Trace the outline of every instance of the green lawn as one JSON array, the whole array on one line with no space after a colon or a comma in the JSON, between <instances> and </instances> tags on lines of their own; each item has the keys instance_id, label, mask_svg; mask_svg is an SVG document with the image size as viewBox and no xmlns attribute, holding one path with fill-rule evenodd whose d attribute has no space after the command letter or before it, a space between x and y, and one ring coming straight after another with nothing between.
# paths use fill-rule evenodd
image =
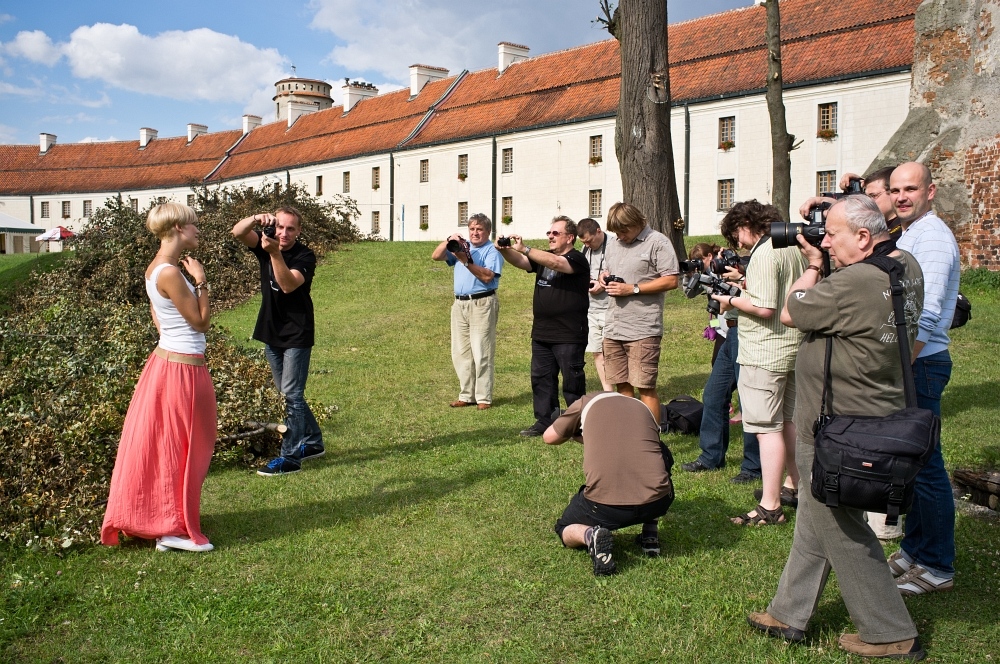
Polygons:
<instances>
[{"instance_id":1,"label":"green lawn","mask_svg":"<svg viewBox=\"0 0 1000 664\"><path fill-rule=\"evenodd\" d=\"M726 519L753 506L751 490L726 481L739 469L739 449L731 450L727 470L695 475L675 472L677 499L661 526L663 557L644 560L632 543L634 528L616 535L620 575L595 580L586 553L561 548L551 526L582 481L580 446L551 447L516 434L532 421L528 372L532 277L508 267L502 280L495 402L492 410L448 409L458 390L449 355L450 269L430 260L430 243L364 243L329 255L313 282L318 328L308 395L341 408L324 426L328 454L297 475L264 479L245 469L214 468L205 485L201 522L217 551L203 555L157 553L148 542L68 551L63 558L14 551L0 552L0 662L324 662L383 661L492 662L861 662L836 648L839 633L854 631L832 576L804 645L790 645L758 635L744 623L746 613L767 606L792 541L792 526L752 529L735 527ZM996 520L959 515L955 592L906 600L933 662L983 662L1000 660L1000 526ZM975 307L972 323L954 335L955 373L944 399L944 437L948 467L999 465L1000 344L994 331L1000 300L995 291L965 289ZM689 301L675 291L667 299L660 391L665 399L683 393L699 396L709 371L711 344L702 338L705 298ZM256 301L217 318L247 339L256 316ZM668 436L678 465L697 456L696 437ZM592 389L599 387L591 364L588 375Z\"/></svg>"},{"instance_id":2,"label":"green lawn","mask_svg":"<svg viewBox=\"0 0 1000 664\"><path fill-rule=\"evenodd\" d=\"M8 254L0 255L0 311L6 308L9 296L16 285L26 279L33 270L50 270L60 262L62 256L61 252L35 254L31 253L17 254Z\"/></svg>"}]
</instances>

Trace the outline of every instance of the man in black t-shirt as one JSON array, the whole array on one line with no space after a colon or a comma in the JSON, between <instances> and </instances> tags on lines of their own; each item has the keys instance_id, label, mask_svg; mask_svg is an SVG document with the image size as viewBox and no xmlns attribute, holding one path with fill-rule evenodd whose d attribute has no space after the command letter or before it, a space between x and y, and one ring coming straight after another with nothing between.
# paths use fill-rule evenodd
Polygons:
<instances>
[{"instance_id":1,"label":"man in black t-shirt","mask_svg":"<svg viewBox=\"0 0 1000 664\"><path fill-rule=\"evenodd\" d=\"M281 475L299 471L303 460L324 455L322 432L305 399L304 394L315 330L313 307L310 290L316 264L315 253L297 241L301 231L301 214L292 206L279 207L274 213L259 213L241 220L232 228L232 234L249 248L259 261L262 301L253 337L265 344L265 353L271 368L275 385L285 398L287 430L283 436L280 456L271 461L257 473L263 476ZM259 224L264 232L253 230Z\"/></svg>"},{"instance_id":2,"label":"man in black t-shirt","mask_svg":"<svg viewBox=\"0 0 1000 664\"><path fill-rule=\"evenodd\" d=\"M576 237L576 224L568 217L556 216L547 234L550 251L533 250L523 244L521 236L510 235L511 247L499 249L505 260L513 266L535 274L533 308L531 378L535 423L521 432L521 436L540 436L552 422L552 412L559 407L558 390L558 374L563 373L563 394L567 407L582 396L586 390L585 364L584 355L588 339L589 267L586 258L574 248Z\"/></svg>"}]
</instances>

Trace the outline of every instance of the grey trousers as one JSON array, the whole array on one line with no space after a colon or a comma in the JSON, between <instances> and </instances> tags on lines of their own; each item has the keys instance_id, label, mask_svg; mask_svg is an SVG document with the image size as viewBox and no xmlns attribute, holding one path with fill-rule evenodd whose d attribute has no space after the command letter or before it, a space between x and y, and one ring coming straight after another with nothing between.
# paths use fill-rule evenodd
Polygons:
<instances>
[{"instance_id":1,"label":"grey trousers","mask_svg":"<svg viewBox=\"0 0 1000 664\"><path fill-rule=\"evenodd\" d=\"M813 498L809 488L815 446L800 439L797 443L796 460L802 481L792 547L775 595L767 610L771 616L793 627L805 630L816 609L831 570L836 572L842 598L863 641L874 644L895 642L917 637L917 631L893 579L880 543L864 519L864 511L842 507L831 509Z\"/></svg>"}]
</instances>

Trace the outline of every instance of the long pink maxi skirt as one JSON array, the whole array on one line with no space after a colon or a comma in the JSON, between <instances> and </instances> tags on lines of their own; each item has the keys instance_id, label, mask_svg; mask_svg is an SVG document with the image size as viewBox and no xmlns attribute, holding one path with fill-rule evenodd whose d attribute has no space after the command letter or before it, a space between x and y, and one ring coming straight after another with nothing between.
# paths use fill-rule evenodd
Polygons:
<instances>
[{"instance_id":1,"label":"long pink maxi skirt","mask_svg":"<svg viewBox=\"0 0 1000 664\"><path fill-rule=\"evenodd\" d=\"M112 477L109 498L100 539L105 546L119 544L119 530L127 535L147 539L169 536L187 537L198 545L209 542L200 529L200 500L202 485L208 471L217 433L217 404L213 384L207 367L170 361L154 354L150 356L141 375L127 413Z\"/></svg>"}]
</instances>

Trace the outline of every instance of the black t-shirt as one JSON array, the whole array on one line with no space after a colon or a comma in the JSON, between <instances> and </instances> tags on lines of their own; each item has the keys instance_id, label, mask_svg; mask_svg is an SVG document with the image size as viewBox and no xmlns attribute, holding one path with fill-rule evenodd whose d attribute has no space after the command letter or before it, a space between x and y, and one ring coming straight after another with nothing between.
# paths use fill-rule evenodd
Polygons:
<instances>
[{"instance_id":1,"label":"black t-shirt","mask_svg":"<svg viewBox=\"0 0 1000 664\"><path fill-rule=\"evenodd\" d=\"M583 254L575 249L564 255L574 272L570 274L565 274L540 265L531 259L529 253L530 271L536 273L536 280L533 301L533 311L534 317L531 335L533 340L551 343L587 343L588 333L587 313L589 306L589 265Z\"/></svg>"},{"instance_id":2,"label":"black t-shirt","mask_svg":"<svg viewBox=\"0 0 1000 664\"><path fill-rule=\"evenodd\" d=\"M289 250L280 252L289 270L297 270L306 278L303 284L290 293L283 293L274 278L270 254L262 249L258 234L258 244L249 249L259 260L262 301L253 338L270 346L281 348L308 348L314 346L314 314L310 291L317 261L312 250L297 241Z\"/></svg>"}]
</instances>

